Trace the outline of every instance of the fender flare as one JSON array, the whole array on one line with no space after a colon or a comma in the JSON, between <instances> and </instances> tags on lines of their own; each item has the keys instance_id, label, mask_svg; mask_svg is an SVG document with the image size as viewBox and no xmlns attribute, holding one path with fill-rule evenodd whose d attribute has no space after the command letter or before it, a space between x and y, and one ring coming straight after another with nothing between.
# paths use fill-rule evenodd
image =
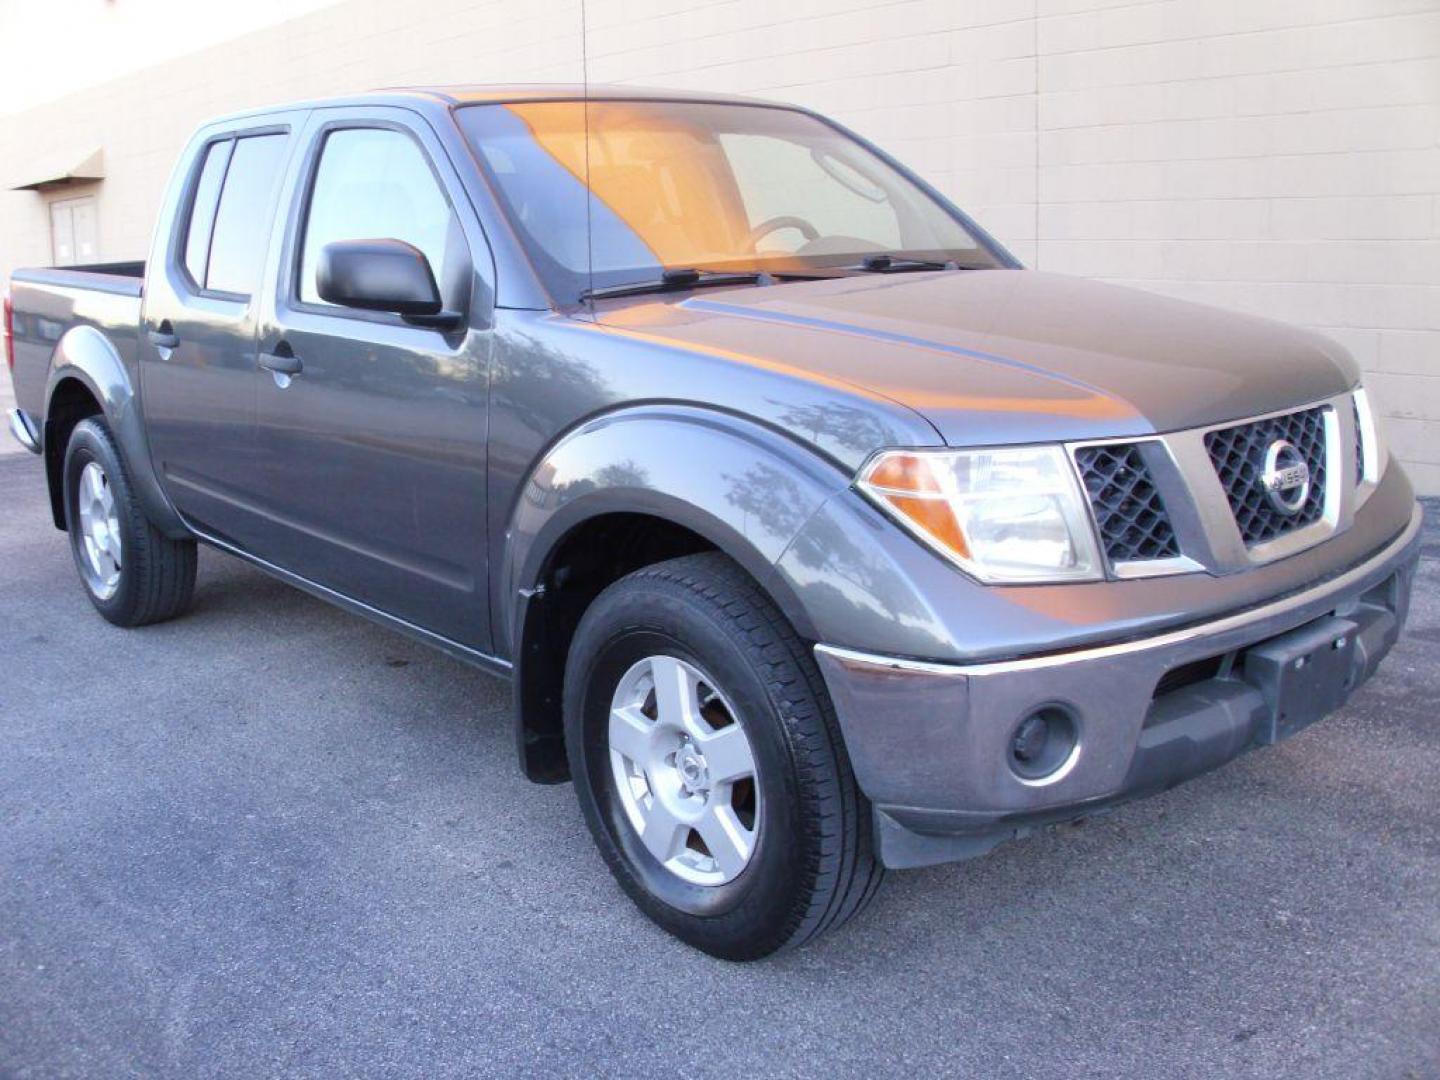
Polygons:
<instances>
[{"instance_id":1,"label":"fender flare","mask_svg":"<svg viewBox=\"0 0 1440 1080\"><path fill-rule=\"evenodd\" d=\"M96 327L84 325L71 328L60 339L52 355L45 395L45 458L53 509L58 527L65 527L61 492L64 446L55 445L57 437L54 427L54 400L61 387L69 381L78 381L100 405L103 415L123 455L132 487L148 518L161 531L175 540L192 535L165 495L152 462L140 399L128 368L111 341Z\"/></svg>"},{"instance_id":2,"label":"fender flare","mask_svg":"<svg viewBox=\"0 0 1440 1080\"><path fill-rule=\"evenodd\" d=\"M546 628L552 603L541 594L557 554L579 528L616 514L647 515L687 530L744 567L804 637L814 633L804 605L773 569L792 539L823 504L850 483L849 473L777 430L717 410L681 405L633 406L585 421L553 443L531 470L512 509L496 573L496 640L509 645L513 663L516 741L522 769L533 781L556 782L567 778L559 695L565 656Z\"/></svg>"},{"instance_id":3,"label":"fender flare","mask_svg":"<svg viewBox=\"0 0 1440 1080\"><path fill-rule=\"evenodd\" d=\"M627 513L658 517L696 533L745 568L767 590L772 588L773 569L792 539L832 494L850 485L848 474L810 449L769 427L716 410L680 405L635 406L589 419L556 441L533 465L510 516L498 578L497 610L501 639L518 647L526 594L542 580L553 554L574 529L601 515ZM781 595L771 595L803 635L809 618L784 585Z\"/></svg>"}]
</instances>

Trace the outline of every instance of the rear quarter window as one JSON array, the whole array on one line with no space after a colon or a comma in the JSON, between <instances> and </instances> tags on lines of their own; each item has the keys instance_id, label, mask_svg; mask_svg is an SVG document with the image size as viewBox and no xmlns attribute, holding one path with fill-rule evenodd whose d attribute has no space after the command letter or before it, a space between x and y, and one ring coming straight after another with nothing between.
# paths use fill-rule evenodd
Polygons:
<instances>
[{"instance_id":1,"label":"rear quarter window","mask_svg":"<svg viewBox=\"0 0 1440 1080\"><path fill-rule=\"evenodd\" d=\"M237 138L226 170L210 239L208 263L203 281L205 290L249 296L258 286L288 139L284 133Z\"/></svg>"},{"instance_id":2,"label":"rear quarter window","mask_svg":"<svg viewBox=\"0 0 1440 1080\"><path fill-rule=\"evenodd\" d=\"M187 224L184 254L184 265L192 281L203 288L206 277L215 213L234 141L228 139L209 145L196 187Z\"/></svg>"}]
</instances>

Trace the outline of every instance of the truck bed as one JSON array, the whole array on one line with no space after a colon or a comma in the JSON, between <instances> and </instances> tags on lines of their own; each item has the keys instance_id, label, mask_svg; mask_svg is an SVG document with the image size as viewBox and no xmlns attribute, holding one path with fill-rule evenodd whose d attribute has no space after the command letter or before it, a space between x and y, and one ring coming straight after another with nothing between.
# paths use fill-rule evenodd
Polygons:
<instances>
[{"instance_id":1,"label":"truck bed","mask_svg":"<svg viewBox=\"0 0 1440 1080\"><path fill-rule=\"evenodd\" d=\"M146 262L141 260L54 267L25 268L14 271L11 282L25 282L83 288L126 295L141 296Z\"/></svg>"},{"instance_id":2,"label":"truck bed","mask_svg":"<svg viewBox=\"0 0 1440 1080\"><path fill-rule=\"evenodd\" d=\"M91 326L102 334L129 369L134 367L145 263L132 261L63 268L31 268L14 271L11 280L14 336L13 381L17 406L32 416L43 416L51 366L57 346L68 331L79 326Z\"/></svg>"}]
</instances>

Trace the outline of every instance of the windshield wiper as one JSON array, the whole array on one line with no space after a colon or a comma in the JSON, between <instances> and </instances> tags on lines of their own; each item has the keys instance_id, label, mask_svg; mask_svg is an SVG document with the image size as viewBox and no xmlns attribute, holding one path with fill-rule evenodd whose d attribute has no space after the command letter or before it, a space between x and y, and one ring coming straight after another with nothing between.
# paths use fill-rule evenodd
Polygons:
<instances>
[{"instance_id":1,"label":"windshield wiper","mask_svg":"<svg viewBox=\"0 0 1440 1080\"><path fill-rule=\"evenodd\" d=\"M868 272L879 273L915 271L951 271L964 269L960 264L952 260L942 261L919 259L885 253L865 254L858 269Z\"/></svg>"},{"instance_id":2,"label":"windshield wiper","mask_svg":"<svg viewBox=\"0 0 1440 1080\"><path fill-rule=\"evenodd\" d=\"M692 268L664 269L660 278L587 290L581 293L580 300L598 299L674 291L711 286L726 285L755 284L767 285L775 282L778 276L762 271L729 272L700 270Z\"/></svg>"}]
</instances>

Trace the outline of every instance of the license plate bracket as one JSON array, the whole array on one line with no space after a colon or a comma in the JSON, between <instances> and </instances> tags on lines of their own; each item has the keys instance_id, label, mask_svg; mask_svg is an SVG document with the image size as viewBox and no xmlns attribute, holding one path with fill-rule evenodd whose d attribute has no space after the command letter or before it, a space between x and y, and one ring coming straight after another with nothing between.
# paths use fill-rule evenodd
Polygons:
<instances>
[{"instance_id":1,"label":"license plate bracket","mask_svg":"<svg viewBox=\"0 0 1440 1080\"><path fill-rule=\"evenodd\" d=\"M1267 717L1257 732L1256 741L1265 745L1282 741L1343 705L1355 683L1355 639L1358 625L1349 619L1330 615L1252 647L1243 654L1243 677L1261 691L1269 708Z\"/></svg>"}]
</instances>

